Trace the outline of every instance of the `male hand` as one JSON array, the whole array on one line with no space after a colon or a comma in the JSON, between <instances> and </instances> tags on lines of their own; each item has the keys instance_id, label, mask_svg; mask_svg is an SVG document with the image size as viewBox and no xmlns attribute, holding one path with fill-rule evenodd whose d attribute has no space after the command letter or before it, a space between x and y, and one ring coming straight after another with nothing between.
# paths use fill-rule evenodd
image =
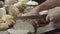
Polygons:
<instances>
[{"instance_id":1,"label":"male hand","mask_svg":"<svg viewBox=\"0 0 60 34\"><path fill-rule=\"evenodd\" d=\"M49 10L48 14L46 18L46 20L52 22L57 22L55 23L60 22L60 7L55 7L57 8L54 8L50 10Z\"/></svg>"},{"instance_id":2,"label":"male hand","mask_svg":"<svg viewBox=\"0 0 60 34\"><path fill-rule=\"evenodd\" d=\"M24 14L21 15L23 16L28 16L39 15L39 13L36 9L35 11L35 8L33 9L29 12Z\"/></svg>"}]
</instances>

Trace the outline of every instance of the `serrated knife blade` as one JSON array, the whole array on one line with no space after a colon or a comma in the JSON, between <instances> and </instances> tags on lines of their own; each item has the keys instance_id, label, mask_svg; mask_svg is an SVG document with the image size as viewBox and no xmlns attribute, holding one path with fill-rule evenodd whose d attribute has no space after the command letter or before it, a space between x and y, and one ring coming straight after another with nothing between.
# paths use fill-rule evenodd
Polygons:
<instances>
[{"instance_id":1,"label":"serrated knife blade","mask_svg":"<svg viewBox=\"0 0 60 34\"><path fill-rule=\"evenodd\" d=\"M36 16L24 16L14 17L14 19L37 19L44 18L45 20L46 16L47 15L38 15Z\"/></svg>"}]
</instances>

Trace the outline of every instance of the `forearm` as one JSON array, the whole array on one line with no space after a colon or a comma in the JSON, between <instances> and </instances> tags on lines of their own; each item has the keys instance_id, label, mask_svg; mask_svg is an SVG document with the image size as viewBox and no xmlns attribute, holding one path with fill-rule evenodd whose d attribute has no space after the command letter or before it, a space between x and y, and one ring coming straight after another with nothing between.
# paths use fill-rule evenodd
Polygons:
<instances>
[{"instance_id":1,"label":"forearm","mask_svg":"<svg viewBox=\"0 0 60 34\"><path fill-rule=\"evenodd\" d=\"M57 0L51 1L53 0L49 1L46 1L33 9L38 12L43 10L47 10L55 7L60 6L60 0L55 1Z\"/></svg>"}]
</instances>

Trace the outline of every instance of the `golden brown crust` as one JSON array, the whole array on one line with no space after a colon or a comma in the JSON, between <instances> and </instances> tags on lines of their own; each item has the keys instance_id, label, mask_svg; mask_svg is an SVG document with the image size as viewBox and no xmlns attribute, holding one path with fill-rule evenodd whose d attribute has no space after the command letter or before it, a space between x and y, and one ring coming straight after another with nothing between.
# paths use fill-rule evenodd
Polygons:
<instances>
[{"instance_id":1,"label":"golden brown crust","mask_svg":"<svg viewBox=\"0 0 60 34\"><path fill-rule=\"evenodd\" d=\"M16 23L13 19L13 16L9 15L5 15L5 17L4 15L0 21L0 30L7 30L8 29Z\"/></svg>"}]
</instances>

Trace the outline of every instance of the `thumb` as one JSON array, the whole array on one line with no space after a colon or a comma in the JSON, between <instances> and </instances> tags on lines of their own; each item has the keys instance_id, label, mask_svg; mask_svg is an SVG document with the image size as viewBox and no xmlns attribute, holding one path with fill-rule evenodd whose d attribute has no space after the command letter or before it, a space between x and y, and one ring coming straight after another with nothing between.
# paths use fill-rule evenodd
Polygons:
<instances>
[{"instance_id":1,"label":"thumb","mask_svg":"<svg viewBox=\"0 0 60 34\"><path fill-rule=\"evenodd\" d=\"M46 15L46 21L50 20L49 19L48 15L47 17Z\"/></svg>"},{"instance_id":2,"label":"thumb","mask_svg":"<svg viewBox=\"0 0 60 34\"><path fill-rule=\"evenodd\" d=\"M46 19L47 22L50 22L49 16L47 16Z\"/></svg>"}]
</instances>

